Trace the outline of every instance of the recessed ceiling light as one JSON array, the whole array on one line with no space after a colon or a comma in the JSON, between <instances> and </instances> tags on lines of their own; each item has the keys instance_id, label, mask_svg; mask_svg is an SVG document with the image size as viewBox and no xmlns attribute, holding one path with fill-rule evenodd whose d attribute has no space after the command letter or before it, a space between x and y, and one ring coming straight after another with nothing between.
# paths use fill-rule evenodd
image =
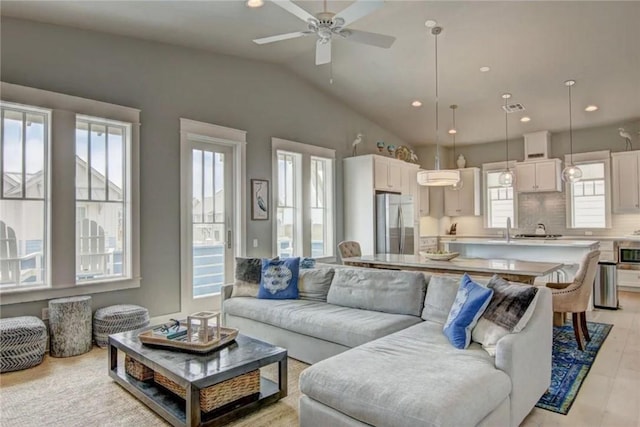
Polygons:
<instances>
[{"instance_id":1,"label":"recessed ceiling light","mask_svg":"<svg viewBox=\"0 0 640 427\"><path fill-rule=\"evenodd\" d=\"M263 6L264 4L264 0L247 0L246 5L247 7L254 8L258 8Z\"/></svg>"},{"instance_id":2,"label":"recessed ceiling light","mask_svg":"<svg viewBox=\"0 0 640 427\"><path fill-rule=\"evenodd\" d=\"M519 120L522 122L530 122L531 120L531 118L526 116L523 117Z\"/></svg>"},{"instance_id":3,"label":"recessed ceiling light","mask_svg":"<svg viewBox=\"0 0 640 427\"><path fill-rule=\"evenodd\" d=\"M437 24L438 23L434 20L433 20L430 19L425 22L425 26L428 28L432 28L436 26Z\"/></svg>"},{"instance_id":4,"label":"recessed ceiling light","mask_svg":"<svg viewBox=\"0 0 640 427\"><path fill-rule=\"evenodd\" d=\"M452 135L457 133L457 130L455 129L451 129L447 131L449 132L448 133Z\"/></svg>"},{"instance_id":5,"label":"recessed ceiling light","mask_svg":"<svg viewBox=\"0 0 640 427\"><path fill-rule=\"evenodd\" d=\"M589 112L593 112L598 110L599 108L598 106L594 105L590 105L585 108L585 111Z\"/></svg>"},{"instance_id":6,"label":"recessed ceiling light","mask_svg":"<svg viewBox=\"0 0 640 427\"><path fill-rule=\"evenodd\" d=\"M420 107L422 106L422 102L418 100L415 100L410 104L414 107Z\"/></svg>"},{"instance_id":7,"label":"recessed ceiling light","mask_svg":"<svg viewBox=\"0 0 640 427\"><path fill-rule=\"evenodd\" d=\"M490 67L486 66L483 66L479 68L480 72L486 72L490 71Z\"/></svg>"}]
</instances>

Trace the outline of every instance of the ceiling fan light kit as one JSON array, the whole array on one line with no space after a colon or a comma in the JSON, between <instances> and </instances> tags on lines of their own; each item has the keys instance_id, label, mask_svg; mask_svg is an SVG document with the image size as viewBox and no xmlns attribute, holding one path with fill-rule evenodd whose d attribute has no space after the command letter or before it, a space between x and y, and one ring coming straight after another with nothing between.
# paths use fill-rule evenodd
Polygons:
<instances>
[{"instance_id":1,"label":"ceiling fan light kit","mask_svg":"<svg viewBox=\"0 0 640 427\"><path fill-rule=\"evenodd\" d=\"M457 185L460 181L460 171L456 169L452 170L444 170L440 169L439 136L439 113L438 109L439 105L438 78L438 36L442 31L442 27L436 26L431 28L431 32L435 37L435 60L434 64L435 68L435 118L436 144L435 170L423 170L417 173L417 181L419 185L426 186L452 186Z\"/></svg>"},{"instance_id":2,"label":"ceiling fan light kit","mask_svg":"<svg viewBox=\"0 0 640 427\"><path fill-rule=\"evenodd\" d=\"M332 39L336 37L381 48L390 48L395 41L395 37L358 30L348 29L346 27L383 6L384 0L358 0L337 14L327 11L326 0L324 2L324 11L313 15L295 4L289 0L278 0L273 3L296 16L307 24L307 30L256 39L252 41L259 45L301 37L314 34L317 36L316 47L316 65L323 65L331 62L331 51Z\"/></svg>"}]
</instances>

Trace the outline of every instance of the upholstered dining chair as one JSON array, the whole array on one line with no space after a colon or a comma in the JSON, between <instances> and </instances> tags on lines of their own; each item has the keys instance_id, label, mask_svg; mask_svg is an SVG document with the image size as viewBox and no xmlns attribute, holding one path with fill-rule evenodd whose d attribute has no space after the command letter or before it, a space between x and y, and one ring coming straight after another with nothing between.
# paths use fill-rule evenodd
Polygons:
<instances>
[{"instance_id":1,"label":"upholstered dining chair","mask_svg":"<svg viewBox=\"0 0 640 427\"><path fill-rule=\"evenodd\" d=\"M362 255L360 244L356 241L343 241L338 244L338 249L340 253L341 258L358 257Z\"/></svg>"},{"instance_id":2,"label":"upholstered dining chair","mask_svg":"<svg viewBox=\"0 0 640 427\"><path fill-rule=\"evenodd\" d=\"M583 351L584 347L582 340L582 334L587 341L591 341L587 328L585 313L588 307L596 274L600 251L596 250L588 253L582 258L578 271L575 276L573 282L569 283L547 283L546 287L550 288L552 293L552 303L555 321L559 316L564 323L565 313L572 313L573 328L579 350Z\"/></svg>"}]
</instances>

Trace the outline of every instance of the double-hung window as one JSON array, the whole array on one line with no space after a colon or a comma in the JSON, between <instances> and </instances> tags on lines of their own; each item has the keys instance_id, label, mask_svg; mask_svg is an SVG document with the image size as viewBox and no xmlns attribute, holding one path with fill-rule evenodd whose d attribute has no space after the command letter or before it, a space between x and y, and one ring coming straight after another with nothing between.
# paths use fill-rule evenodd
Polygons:
<instances>
[{"instance_id":1,"label":"double-hung window","mask_svg":"<svg viewBox=\"0 0 640 427\"><path fill-rule=\"evenodd\" d=\"M567 184L567 228L579 228L594 229L610 227L610 214L611 210L610 195L610 184L609 180L610 172L610 159L608 150L601 152L573 154L573 163L581 169L583 175L579 181Z\"/></svg>"},{"instance_id":2,"label":"double-hung window","mask_svg":"<svg viewBox=\"0 0 640 427\"><path fill-rule=\"evenodd\" d=\"M0 155L0 288L3 302L7 304L121 289L139 286L139 248L137 160L140 110L2 82L1 86Z\"/></svg>"},{"instance_id":3,"label":"double-hung window","mask_svg":"<svg viewBox=\"0 0 640 427\"><path fill-rule=\"evenodd\" d=\"M276 188L276 193L275 253L280 257L301 256L310 256L316 258L326 258L334 256L335 228L334 189L334 168L335 154L334 150L273 138L272 145L274 156L274 184Z\"/></svg>"},{"instance_id":4,"label":"double-hung window","mask_svg":"<svg viewBox=\"0 0 640 427\"><path fill-rule=\"evenodd\" d=\"M49 127L51 114L49 110L2 102L0 106L1 119L0 126L0 174L2 178L0 185L0 289L19 288L42 285L48 282L49 200Z\"/></svg>"},{"instance_id":5,"label":"double-hung window","mask_svg":"<svg viewBox=\"0 0 640 427\"><path fill-rule=\"evenodd\" d=\"M87 282L125 277L129 277L130 265L130 243L129 232L130 205L129 201L130 181L127 173L130 154L131 124L85 116L77 116L75 137L76 145L76 282Z\"/></svg>"},{"instance_id":6,"label":"double-hung window","mask_svg":"<svg viewBox=\"0 0 640 427\"><path fill-rule=\"evenodd\" d=\"M514 186L505 187L500 185L499 180L499 176L504 170L504 162L485 164L483 166L484 179L485 209L485 228L506 228L507 220L510 217L512 226L516 228L517 196ZM512 168L516 165L510 163L509 167Z\"/></svg>"}]
</instances>

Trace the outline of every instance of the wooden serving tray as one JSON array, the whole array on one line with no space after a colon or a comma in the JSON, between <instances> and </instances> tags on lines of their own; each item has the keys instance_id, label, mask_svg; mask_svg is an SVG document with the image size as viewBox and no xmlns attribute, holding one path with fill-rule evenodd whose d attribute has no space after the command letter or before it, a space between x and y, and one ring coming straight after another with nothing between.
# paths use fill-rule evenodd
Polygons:
<instances>
[{"instance_id":1,"label":"wooden serving tray","mask_svg":"<svg viewBox=\"0 0 640 427\"><path fill-rule=\"evenodd\" d=\"M186 335L173 339L169 339L162 337L153 334L153 330L149 330L141 333L138 336L141 342L144 344L178 350L199 353L206 353L223 346L235 340L239 332L238 329L233 328L221 327L220 332L221 339L217 340L213 340L206 342L199 341L197 335L193 336L189 343Z\"/></svg>"}]
</instances>

